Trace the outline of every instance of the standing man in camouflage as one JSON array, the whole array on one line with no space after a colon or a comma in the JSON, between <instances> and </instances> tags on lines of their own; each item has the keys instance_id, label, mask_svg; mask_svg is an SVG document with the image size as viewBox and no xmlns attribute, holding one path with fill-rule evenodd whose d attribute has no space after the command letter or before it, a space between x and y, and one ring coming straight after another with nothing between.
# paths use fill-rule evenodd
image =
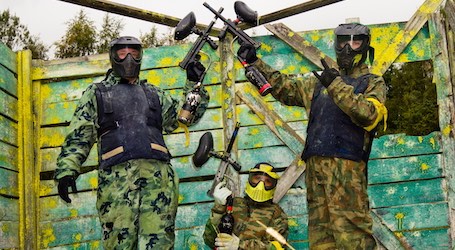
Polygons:
<instances>
[{"instance_id":1,"label":"standing man in camouflage","mask_svg":"<svg viewBox=\"0 0 455 250\"><path fill-rule=\"evenodd\" d=\"M237 54L259 69L269 81L273 88L272 95L281 102L288 105L305 107L309 115L306 144L302 155L307 167L306 180L309 217L309 240L311 249L373 249L376 245L372 232L372 219L370 215L367 188L367 164L377 124L382 120L386 120L387 110L384 105L386 97L386 87L383 78L369 73L368 67L365 63L367 56L372 63L374 50L370 45L370 32L368 27L355 23L339 25L334 31L336 56L339 69L331 68L322 60L324 68L321 74L314 72L301 78L283 74L272 68L256 57L256 51L250 46L241 46Z\"/></svg>"},{"instance_id":2,"label":"standing man in camouflage","mask_svg":"<svg viewBox=\"0 0 455 250\"><path fill-rule=\"evenodd\" d=\"M279 177L272 165L265 163L259 163L249 171L249 178L246 184L245 193L246 197L236 197L233 199L232 212L234 219L233 234L217 233L216 229L220 223L220 220L226 212L226 207L227 199L232 193L229 189L223 186L223 182L219 183L216 187L213 194L215 201L213 208L211 210L211 215L207 222L203 236L205 244L212 248L216 246L218 250L249 249L253 249L257 250L264 249L283 249L279 242L274 238L265 232L267 230L256 221L259 221L265 225L274 229L286 238L288 234L288 227L287 216L280 206L272 202L273 197Z\"/></svg>"},{"instance_id":3,"label":"standing man in camouflage","mask_svg":"<svg viewBox=\"0 0 455 250\"><path fill-rule=\"evenodd\" d=\"M80 167L86 159L93 144L97 141L99 165L98 178L97 207L103 232L103 244L105 249L173 249L175 235L174 230L175 220L178 203L178 178L170 163L171 156L165 144L162 132L170 133L178 127L177 116L179 102L158 87L139 79L139 75L143 53L141 43L137 38L125 36L114 40L111 44L109 55L112 67L102 82L90 85L84 92L75 111L70 126L70 131L66 138L57 161L57 167L54 178L58 181L58 191L61 198L71 204L68 192L69 186L76 193L76 180L80 172ZM186 90L191 91L194 83L198 81L205 69L202 63L198 62L188 67ZM202 89L202 102L195 116L194 122L198 121L204 113L208 103L209 97L206 91Z\"/></svg>"}]
</instances>

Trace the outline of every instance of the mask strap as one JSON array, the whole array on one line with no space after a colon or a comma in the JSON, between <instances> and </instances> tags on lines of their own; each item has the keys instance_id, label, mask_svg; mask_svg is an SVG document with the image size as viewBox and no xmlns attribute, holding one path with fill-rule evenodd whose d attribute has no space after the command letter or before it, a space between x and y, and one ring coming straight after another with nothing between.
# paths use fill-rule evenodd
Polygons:
<instances>
[{"instance_id":1,"label":"mask strap","mask_svg":"<svg viewBox=\"0 0 455 250\"><path fill-rule=\"evenodd\" d=\"M369 59L370 65L372 65L374 60L374 53L375 49L374 48L370 46L369 49Z\"/></svg>"}]
</instances>

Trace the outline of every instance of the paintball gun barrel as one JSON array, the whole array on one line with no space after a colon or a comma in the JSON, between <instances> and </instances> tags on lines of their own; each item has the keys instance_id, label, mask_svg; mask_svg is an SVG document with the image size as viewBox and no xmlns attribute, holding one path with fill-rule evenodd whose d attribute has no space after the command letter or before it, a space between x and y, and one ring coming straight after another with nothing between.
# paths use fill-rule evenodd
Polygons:
<instances>
[{"instance_id":1,"label":"paintball gun barrel","mask_svg":"<svg viewBox=\"0 0 455 250\"><path fill-rule=\"evenodd\" d=\"M230 32L238 41L240 45L248 44L252 46L256 49L260 47L262 44L254 40L241 29L236 26L241 22L245 22L253 25L257 25L257 12L252 10L244 3L240 1L235 1L234 8L238 18L233 21L227 19L221 15L221 12L217 11L211 7L208 3L204 2L203 5L215 14L215 18L218 18L223 21L225 25L218 37L222 40L226 36L226 32ZM268 82L265 77L261 74L257 68L253 66L248 64L245 59L237 55L237 58L241 63L245 70L245 75L248 80L254 85L255 85L261 95L264 96L272 91L272 86Z\"/></svg>"}]
</instances>

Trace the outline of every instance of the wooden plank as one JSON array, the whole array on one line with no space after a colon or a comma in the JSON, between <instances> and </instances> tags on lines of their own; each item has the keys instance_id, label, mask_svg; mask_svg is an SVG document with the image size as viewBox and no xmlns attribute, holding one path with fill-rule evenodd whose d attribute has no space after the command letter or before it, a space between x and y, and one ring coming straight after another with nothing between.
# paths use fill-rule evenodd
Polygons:
<instances>
[{"instance_id":1,"label":"wooden plank","mask_svg":"<svg viewBox=\"0 0 455 250\"><path fill-rule=\"evenodd\" d=\"M443 169L441 159L441 155L424 155L405 157L370 160L368 164L368 183L371 184L386 183L422 179L428 179L432 178L443 177Z\"/></svg>"},{"instance_id":2,"label":"wooden plank","mask_svg":"<svg viewBox=\"0 0 455 250\"><path fill-rule=\"evenodd\" d=\"M138 19L171 27L175 27L181 19L176 17L169 16L164 14L150 11L126 5L109 1L103 0L59 0L61 1L75 4L87 7L121 15ZM203 24L197 24L197 27L202 30L206 30L207 26ZM213 28L212 35L217 35L220 30L216 28Z\"/></svg>"},{"instance_id":3,"label":"wooden plank","mask_svg":"<svg viewBox=\"0 0 455 250\"><path fill-rule=\"evenodd\" d=\"M2 42L0 45L0 64L7 68L10 71L14 73L17 73L17 65L16 54L9 48L4 44ZM0 67L0 68L4 68L2 67ZM0 75L2 75L1 72Z\"/></svg>"},{"instance_id":4,"label":"wooden plank","mask_svg":"<svg viewBox=\"0 0 455 250\"><path fill-rule=\"evenodd\" d=\"M396 233L412 230L434 229L447 228L449 225L447 203L445 202L439 202L435 203L429 203L415 204L412 206L403 206L383 208L372 208L379 216L381 216L384 222L390 229Z\"/></svg>"},{"instance_id":5,"label":"wooden plank","mask_svg":"<svg viewBox=\"0 0 455 250\"><path fill-rule=\"evenodd\" d=\"M0 141L6 142L12 145L18 145L18 126L16 122L12 121L1 115L0 116Z\"/></svg>"},{"instance_id":6,"label":"wooden plank","mask_svg":"<svg viewBox=\"0 0 455 250\"><path fill-rule=\"evenodd\" d=\"M277 168L284 168L290 165L290 164L294 158L294 154L292 152L288 147L284 146L276 146L274 147L260 148L249 150L239 150L239 157L238 161L242 167L242 171L246 171L251 168L255 166L258 162L267 162Z\"/></svg>"},{"instance_id":7,"label":"wooden plank","mask_svg":"<svg viewBox=\"0 0 455 250\"><path fill-rule=\"evenodd\" d=\"M382 245L386 247L386 249L410 249L409 244L405 238L403 237L397 238L393 233L382 220L374 211L371 211L370 215L371 214L373 222L373 233L375 237Z\"/></svg>"},{"instance_id":8,"label":"wooden plank","mask_svg":"<svg viewBox=\"0 0 455 250\"><path fill-rule=\"evenodd\" d=\"M265 26L268 30L285 42L295 50L310 60L313 64L317 65L320 69L324 68L320 60L324 58L328 65L332 68L337 68L336 60L335 61L326 55L316 47L312 45L307 41L295 32L285 25L281 23L275 24L269 24Z\"/></svg>"},{"instance_id":9,"label":"wooden plank","mask_svg":"<svg viewBox=\"0 0 455 250\"><path fill-rule=\"evenodd\" d=\"M0 141L0 167L1 167L16 171L18 170L17 165L17 148L5 143Z\"/></svg>"},{"instance_id":10,"label":"wooden plank","mask_svg":"<svg viewBox=\"0 0 455 250\"><path fill-rule=\"evenodd\" d=\"M41 248L46 248L83 242L97 240L101 239L102 233L100 224L97 215L92 217L80 217L70 220L47 222L43 222L39 224L40 239L39 246Z\"/></svg>"},{"instance_id":11,"label":"wooden plank","mask_svg":"<svg viewBox=\"0 0 455 250\"><path fill-rule=\"evenodd\" d=\"M437 131L425 136L408 136L404 134L396 134L383 136L379 138L374 139L372 149L370 156L370 159L384 158L404 156L426 154L432 154L441 152L440 144L441 142L441 133Z\"/></svg>"},{"instance_id":12,"label":"wooden plank","mask_svg":"<svg viewBox=\"0 0 455 250\"><path fill-rule=\"evenodd\" d=\"M16 121L18 120L18 116L17 111L18 107L17 106L17 99L6 93L2 90L0 88L0 114L1 114L10 118Z\"/></svg>"},{"instance_id":13,"label":"wooden plank","mask_svg":"<svg viewBox=\"0 0 455 250\"><path fill-rule=\"evenodd\" d=\"M98 185L98 174L97 170L94 170L80 175L79 176L76 181L76 185L78 190L78 192L91 191L96 190L96 189ZM53 180L42 180L44 181L40 181L40 196L45 196L56 195L57 193L57 183ZM77 197L78 194L70 194L70 198L73 199L73 196Z\"/></svg>"},{"instance_id":14,"label":"wooden plank","mask_svg":"<svg viewBox=\"0 0 455 250\"><path fill-rule=\"evenodd\" d=\"M99 215L96 209L96 190L92 191L81 192L76 195L71 195L72 203L67 203L64 201L57 195L45 197L41 197L39 200L39 204L40 208L39 213L39 218L40 222L52 223L56 221L69 220L74 219L78 217L95 217Z\"/></svg>"},{"instance_id":15,"label":"wooden plank","mask_svg":"<svg viewBox=\"0 0 455 250\"><path fill-rule=\"evenodd\" d=\"M444 190L443 181L442 177L437 179L425 180L412 181L393 184L373 185L368 187L368 191L370 199L371 207L375 208L380 207L385 207L423 203L427 203L444 201L446 197Z\"/></svg>"},{"instance_id":16,"label":"wooden plank","mask_svg":"<svg viewBox=\"0 0 455 250\"><path fill-rule=\"evenodd\" d=\"M18 174L17 172L6 169L0 168L0 195L3 195L15 197L19 197L18 186Z\"/></svg>"},{"instance_id":17,"label":"wooden plank","mask_svg":"<svg viewBox=\"0 0 455 250\"><path fill-rule=\"evenodd\" d=\"M407 23L405 28L398 33L393 41L389 45L386 50L382 51L380 54L376 54L374 63L373 64L371 70L372 73L380 75L383 75L390 66L401 53L404 49L428 20L428 15L436 10L440 6L443 1L441 0L426 0L420 7Z\"/></svg>"},{"instance_id":18,"label":"wooden plank","mask_svg":"<svg viewBox=\"0 0 455 250\"><path fill-rule=\"evenodd\" d=\"M450 245L449 229L443 228L445 229L423 230L404 232L402 233L403 235L414 250L442 249L450 249L451 243Z\"/></svg>"},{"instance_id":19,"label":"wooden plank","mask_svg":"<svg viewBox=\"0 0 455 250\"><path fill-rule=\"evenodd\" d=\"M446 4L444 9L444 13L447 19L447 21L452 29L455 27L455 2L453 1L446 1Z\"/></svg>"},{"instance_id":20,"label":"wooden plank","mask_svg":"<svg viewBox=\"0 0 455 250\"><path fill-rule=\"evenodd\" d=\"M90 241L79 243L78 243L67 245L60 246L47 248L45 249L60 250L85 250L89 249L91 250L102 249L102 241L100 240L92 240L94 241Z\"/></svg>"},{"instance_id":21,"label":"wooden plank","mask_svg":"<svg viewBox=\"0 0 455 250\"><path fill-rule=\"evenodd\" d=\"M12 72L1 66L0 67L0 87L13 96L17 96L17 80L15 76Z\"/></svg>"},{"instance_id":22,"label":"wooden plank","mask_svg":"<svg viewBox=\"0 0 455 250\"><path fill-rule=\"evenodd\" d=\"M0 249L20 249L19 246L19 222L5 221L0 221L0 229L1 227L0 234Z\"/></svg>"},{"instance_id":23,"label":"wooden plank","mask_svg":"<svg viewBox=\"0 0 455 250\"><path fill-rule=\"evenodd\" d=\"M19 220L19 212L18 199L9 197L0 196L0 221L14 221L18 222Z\"/></svg>"}]
</instances>

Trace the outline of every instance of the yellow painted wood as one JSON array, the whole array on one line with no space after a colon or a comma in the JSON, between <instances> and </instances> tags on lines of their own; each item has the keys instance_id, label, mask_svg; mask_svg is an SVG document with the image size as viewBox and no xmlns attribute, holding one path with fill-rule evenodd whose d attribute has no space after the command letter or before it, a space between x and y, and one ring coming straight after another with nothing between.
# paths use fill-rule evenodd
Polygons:
<instances>
[{"instance_id":1,"label":"yellow painted wood","mask_svg":"<svg viewBox=\"0 0 455 250\"><path fill-rule=\"evenodd\" d=\"M18 87L19 127L18 125L19 133L18 148L19 158L19 187L20 193L19 197L20 213L20 245L21 249L38 249L37 240L38 231L37 224L37 210L38 208L37 203L38 195L37 190L39 179L39 169L35 168L34 155L34 131L33 122L32 93L31 68L31 51L27 50L18 52Z\"/></svg>"},{"instance_id":2,"label":"yellow painted wood","mask_svg":"<svg viewBox=\"0 0 455 250\"><path fill-rule=\"evenodd\" d=\"M404 29L397 34L394 39L384 51L380 54L375 56L375 60L371 68L371 72L378 75L383 75L390 66L395 60L402 52L423 26L428 20L428 16L436 10L441 4L444 0L426 0L420 7L407 23Z\"/></svg>"}]
</instances>

